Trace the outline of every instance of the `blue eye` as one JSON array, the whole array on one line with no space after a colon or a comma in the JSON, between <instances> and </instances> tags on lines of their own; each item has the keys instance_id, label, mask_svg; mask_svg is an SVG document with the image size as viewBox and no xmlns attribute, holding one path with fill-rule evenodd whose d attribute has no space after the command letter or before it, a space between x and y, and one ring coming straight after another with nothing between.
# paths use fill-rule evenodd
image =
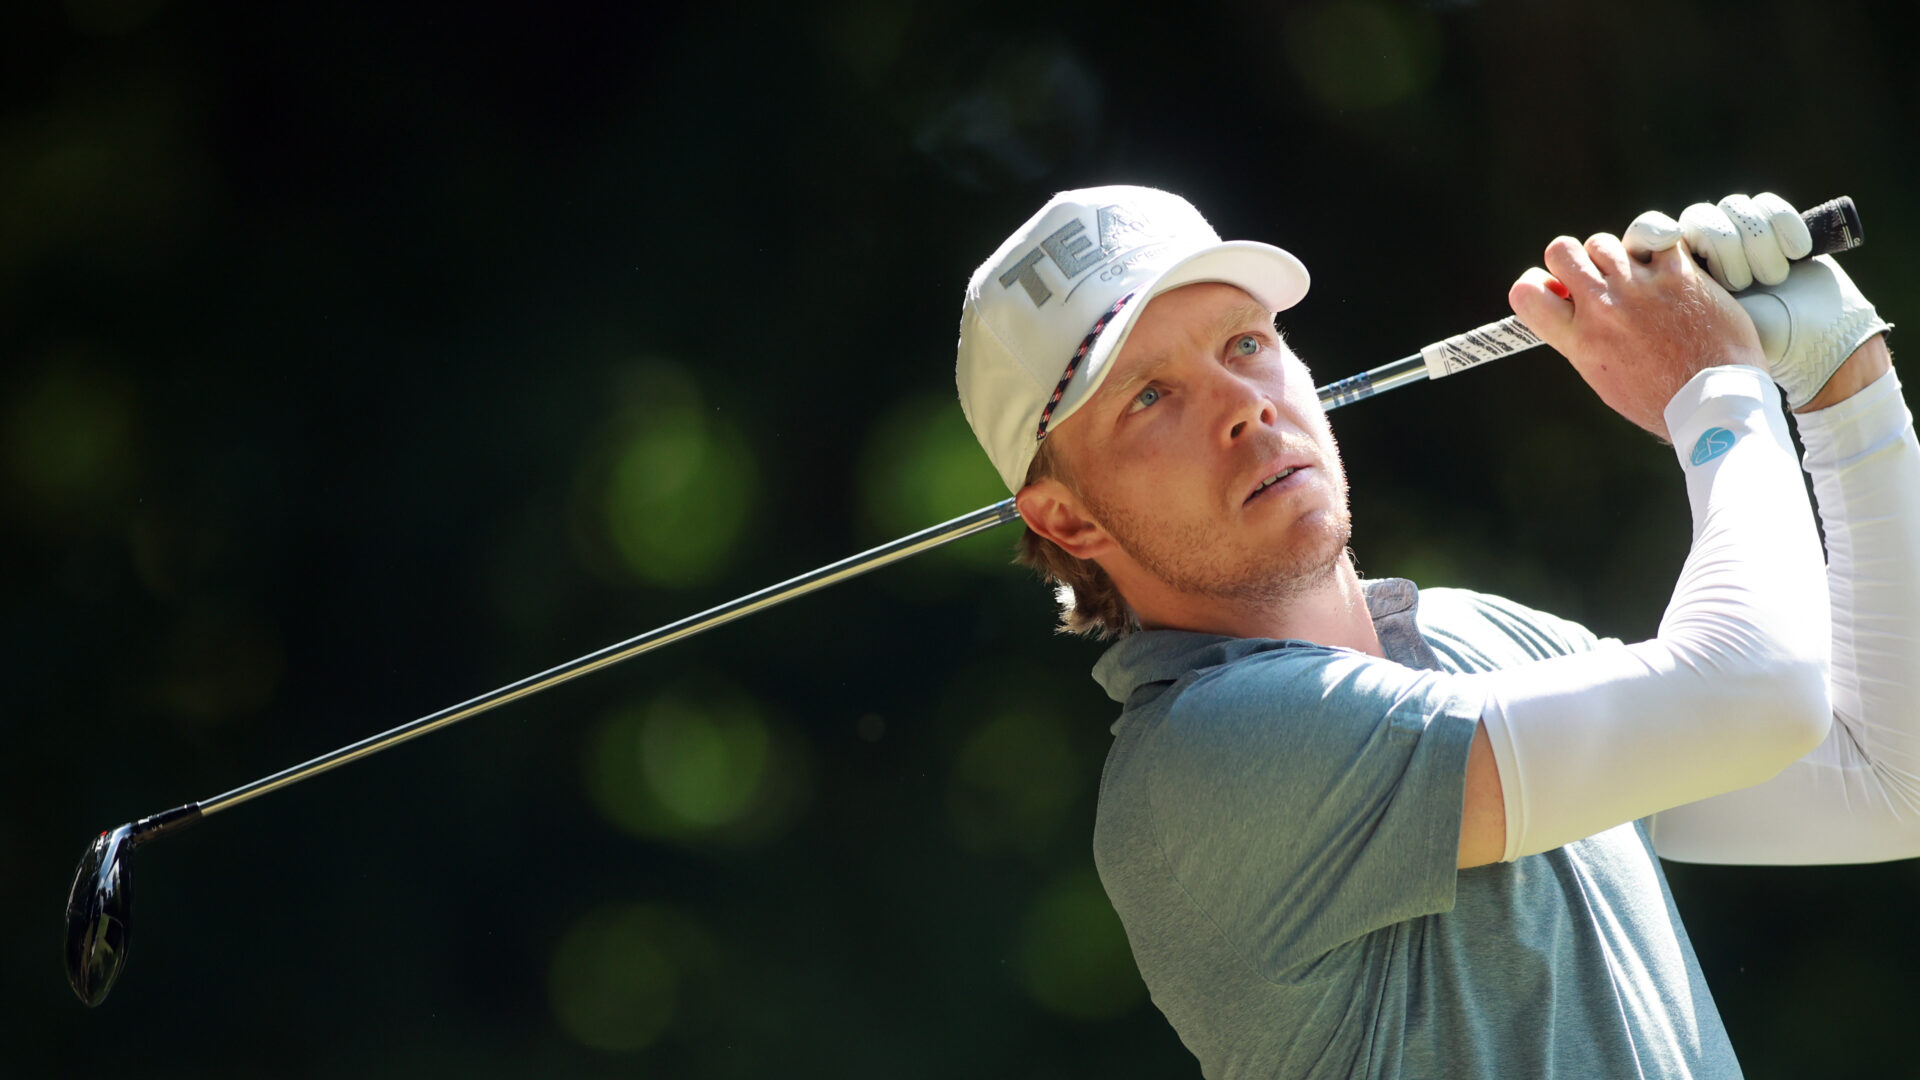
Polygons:
<instances>
[{"instance_id":1,"label":"blue eye","mask_svg":"<svg viewBox=\"0 0 1920 1080\"><path fill-rule=\"evenodd\" d=\"M1257 336L1249 334L1236 339L1234 347L1237 354L1244 356L1253 355L1259 352L1261 348L1261 342Z\"/></svg>"},{"instance_id":2,"label":"blue eye","mask_svg":"<svg viewBox=\"0 0 1920 1080\"><path fill-rule=\"evenodd\" d=\"M1162 393L1158 388L1148 387L1140 392L1133 400L1133 408L1129 411L1135 411L1152 406L1160 399Z\"/></svg>"}]
</instances>

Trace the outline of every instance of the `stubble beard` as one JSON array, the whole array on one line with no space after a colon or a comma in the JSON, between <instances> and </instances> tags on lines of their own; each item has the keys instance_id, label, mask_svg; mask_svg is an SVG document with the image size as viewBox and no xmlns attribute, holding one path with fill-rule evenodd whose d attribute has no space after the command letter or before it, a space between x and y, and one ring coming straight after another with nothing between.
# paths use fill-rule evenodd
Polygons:
<instances>
[{"instance_id":1,"label":"stubble beard","mask_svg":"<svg viewBox=\"0 0 1920 1080\"><path fill-rule=\"evenodd\" d=\"M1330 509L1297 526L1285 548L1270 553L1239 545L1228 545L1204 528L1189 523L1169 528L1165 523L1150 523L1142 516L1110 504L1088 492L1081 493L1091 512L1136 563L1168 586L1182 593L1248 605L1286 605L1330 581L1345 558L1352 531L1346 479L1337 455L1332 455L1330 467L1336 480L1337 497Z\"/></svg>"}]
</instances>

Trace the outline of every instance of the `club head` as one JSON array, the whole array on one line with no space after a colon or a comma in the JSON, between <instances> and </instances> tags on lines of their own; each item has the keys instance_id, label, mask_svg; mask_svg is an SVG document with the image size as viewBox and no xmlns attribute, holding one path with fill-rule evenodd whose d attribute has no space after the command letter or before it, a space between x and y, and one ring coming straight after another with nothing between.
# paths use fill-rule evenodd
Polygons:
<instances>
[{"instance_id":1,"label":"club head","mask_svg":"<svg viewBox=\"0 0 1920 1080\"><path fill-rule=\"evenodd\" d=\"M128 953L131 888L128 856L133 846L136 826L129 824L100 834L87 849L76 871L66 910L67 927L65 956L68 978L77 996L88 1006L97 1006L104 1000L126 962Z\"/></svg>"}]
</instances>

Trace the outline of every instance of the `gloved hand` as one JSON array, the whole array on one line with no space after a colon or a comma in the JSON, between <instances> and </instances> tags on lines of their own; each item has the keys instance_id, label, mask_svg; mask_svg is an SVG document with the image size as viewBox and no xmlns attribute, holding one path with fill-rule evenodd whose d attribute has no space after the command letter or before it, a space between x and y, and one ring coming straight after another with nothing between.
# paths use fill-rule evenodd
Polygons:
<instances>
[{"instance_id":1,"label":"gloved hand","mask_svg":"<svg viewBox=\"0 0 1920 1080\"><path fill-rule=\"evenodd\" d=\"M1795 264L1783 284L1757 286L1735 298L1754 322L1767 358L1769 374L1783 391L1790 409L1799 409L1814 398L1841 364L1873 335L1891 329L1832 257L1823 255Z\"/></svg>"},{"instance_id":2,"label":"gloved hand","mask_svg":"<svg viewBox=\"0 0 1920 1080\"><path fill-rule=\"evenodd\" d=\"M1678 223L1659 211L1649 211L1636 218L1622 239L1628 251L1638 257L1647 252L1664 250L1683 237L1694 255L1705 263L1709 272L1728 292L1741 292L1757 281L1773 286L1787 279L1789 260L1805 258L1812 250L1811 236L1795 208L1770 191L1751 198L1737 193L1723 198L1718 205L1697 203L1684 210Z\"/></svg>"},{"instance_id":3,"label":"gloved hand","mask_svg":"<svg viewBox=\"0 0 1920 1080\"><path fill-rule=\"evenodd\" d=\"M1638 216L1622 240L1632 256L1664 249L1684 238L1695 255L1706 254L1709 272L1731 291L1747 290L1736 298L1756 326L1771 377L1782 389L1791 410L1809 403L1848 356L1871 336L1890 329L1837 263L1825 255L1788 265L1811 251L1811 239L1795 208L1776 195L1765 193L1753 198L1731 194L1717 206L1701 203L1689 207L1678 222L1654 210Z\"/></svg>"}]
</instances>

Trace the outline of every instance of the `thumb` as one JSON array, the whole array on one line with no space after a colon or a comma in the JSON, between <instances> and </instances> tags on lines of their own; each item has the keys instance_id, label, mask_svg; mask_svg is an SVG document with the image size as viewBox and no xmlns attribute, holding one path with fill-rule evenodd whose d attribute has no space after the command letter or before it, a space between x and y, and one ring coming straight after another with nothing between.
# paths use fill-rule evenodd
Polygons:
<instances>
[{"instance_id":1,"label":"thumb","mask_svg":"<svg viewBox=\"0 0 1920 1080\"><path fill-rule=\"evenodd\" d=\"M1683 230L1677 221L1662 212L1656 210L1644 212L1633 220L1623 236L1623 243L1630 256L1641 262L1646 262L1652 253L1671 249L1683 237Z\"/></svg>"},{"instance_id":2,"label":"thumb","mask_svg":"<svg viewBox=\"0 0 1920 1080\"><path fill-rule=\"evenodd\" d=\"M1792 320L1788 306L1782 298L1769 292L1747 292L1734 298L1753 322L1764 355L1771 371L1785 354L1791 339Z\"/></svg>"}]
</instances>

